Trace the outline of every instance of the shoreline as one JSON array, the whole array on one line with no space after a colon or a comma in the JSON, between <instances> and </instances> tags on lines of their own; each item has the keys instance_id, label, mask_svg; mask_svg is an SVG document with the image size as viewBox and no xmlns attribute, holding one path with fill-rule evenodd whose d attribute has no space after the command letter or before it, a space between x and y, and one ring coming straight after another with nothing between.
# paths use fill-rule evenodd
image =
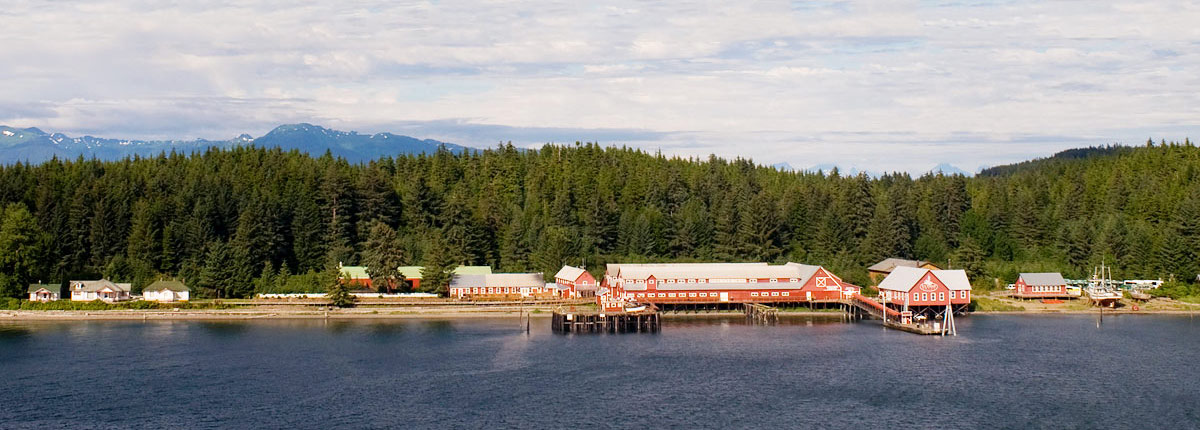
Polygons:
<instances>
[{"instance_id":1,"label":"shoreline","mask_svg":"<svg viewBox=\"0 0 1200 430\"><path fill-rule=\"evenodd\" d=\"M552 308L537 307L525 309L509 308L489 308L451 309L432 307L428 308L363 308L325 311L319 310L275 310L259 309L235 310L110 310L94 311L30 310L0 311L0 323L7 321L114 321L261 320L315 319L346 320L431 319L520 318L525 317L537 319L548 318L554 313ZM981 315L1100 315L1099 309L1083 310L1032 310L1010 311L981 311L970 313ZM1106 310L1102 313L1110 315L1200 315L1200 310ZM741 317L740 312L691 312L683 313L667 312L660 314L664 319ZM824 311L782 311L778 314L783 317L840 317L841 313Z\"/></svg>"}]
</instances>

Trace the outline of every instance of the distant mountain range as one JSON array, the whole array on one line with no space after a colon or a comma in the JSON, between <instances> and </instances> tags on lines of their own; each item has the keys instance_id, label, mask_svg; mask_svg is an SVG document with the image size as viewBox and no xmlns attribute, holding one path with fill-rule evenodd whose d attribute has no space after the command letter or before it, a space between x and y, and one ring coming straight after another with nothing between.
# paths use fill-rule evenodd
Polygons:
<instances>
[{"instance_id":1,"label":"distant mountain range","mask_svg":"<svg viewBox=\"0 0 1200 430\"><path fill-rule=\"evenodd\" d=\"M268 148L278 147L287 150L295 149L314 156L323 155L327 150L354 163L364 162L386 156L390 156L436 152L442 146L453 153L474 150L474 148L428 139L423 140L407 136L388 133L362 134L333 130L310 124L284 124L256 139L246 133L228 140L175 140L153 141L99 138L90 136L72 137L59 133L47 133L37 128L16 128L0 125L0 164L12 164L18 162L40 163L56 156L61 159L73 159L79 157L113 160L135 155L150 156L173 151L188 153L214 147L227 148L243 145L251 145Z\"/></svg>"}]
</instances>

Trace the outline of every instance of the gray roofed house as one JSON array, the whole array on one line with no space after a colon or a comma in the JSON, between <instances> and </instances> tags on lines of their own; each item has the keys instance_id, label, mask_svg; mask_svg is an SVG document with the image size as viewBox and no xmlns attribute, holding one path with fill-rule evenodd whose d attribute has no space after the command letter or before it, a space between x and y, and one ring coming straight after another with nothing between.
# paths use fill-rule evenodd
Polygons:
<instances>
[{"instance_id":1,"label":"gray roofed house","mask_svg":"<svg viewBox=\"0 0 1200 430\"><path fill-rule=\"evenodd\" d=\"M1032 286L1062 286L1067 284L1061 273L1053 272L1046 272L1044 273L1022 273L1019 275L1019 279L1023 280L1025 284Z\"/></svg>"},{"instance_id":2,"label":"gray roofed house","mask_svg":"<svg viewBox=\"0 0 1200 430\"><path fill-rule=\"evenodd\" d=\"M108 302L112 302L128 300L132 298L131 294L132 286L128 283L114 283L105 279L99 280L74 280L70 281L71 301L87 301L100 300Z\"/></svg>"},{"instance_id":3,"label":"gray roofed house","mask_svg":"<svg viewBox=\"0 0 1200 430\"><path fill-rule=\"evenodd\" d=\"M27 291L28 292L30 301L40 301L44 302L60 300L63 295L64 289L61 284L30 284Z\"/></svg>"},{"instance_id":4,"label":"gray roofed house","mask_svg":"<svg viewBox=\"0 0 1200 430\"><path fill-rule=\"evenodd\" d=\"M879 283L881 279L891 273L895 268L900 267L922 268L927 269L937 270L941 269L931 262L922 260L913 260L897 258L887 258L868 267L869 277L873 283Z\"/></svg>"}]
</instances>

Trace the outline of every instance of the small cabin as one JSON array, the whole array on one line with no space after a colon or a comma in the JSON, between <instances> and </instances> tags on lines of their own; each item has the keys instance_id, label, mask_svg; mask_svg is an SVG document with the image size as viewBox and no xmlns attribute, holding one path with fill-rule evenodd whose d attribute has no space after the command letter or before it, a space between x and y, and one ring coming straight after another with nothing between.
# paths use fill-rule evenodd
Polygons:
<instances>
[{"instance_id":1,"label":"small cabin","mask_svg":"<svg viewBox=\"0 0 1200 430\"><path fill-rule=\"evenodd\" d=\"M1067 288L1067 283L1060 273L1021 273L1014 284L1013 296L1019 298L1035 299L1052 298L1071 298Z\"/></svg>"},{"instance_id":2,"label":"small cabin","mask_svg":"<svg viewBox=\"0 0 1200 430\"><path fill-rule=\"evenodd\" d=\"M60 300L65 295L61 284L31 284L28 288L29 300L39 302L48 302Z\"/></svg>"},{"instance_id":3,"label":"small cabin","mask_svg":"<svg viewBox=\"0 0 1200 430\"><path fill-rule=\"evenodd\" d=\"M143 300L168 303L171 302L187 302L190 298L190 290L182 281L166 280L160 280L155 282L143 289Z\"/></svg>"}]
</instances>

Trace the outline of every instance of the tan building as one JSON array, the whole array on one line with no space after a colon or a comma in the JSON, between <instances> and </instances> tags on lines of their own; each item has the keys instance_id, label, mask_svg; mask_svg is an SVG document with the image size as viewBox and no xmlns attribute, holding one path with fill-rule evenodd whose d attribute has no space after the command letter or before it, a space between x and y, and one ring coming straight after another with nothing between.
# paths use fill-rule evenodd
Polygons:
<instances>
[{"instance_id":1,"label":"tan building","mask_svg":"<svg viewBox=\"0 0 1200 430\"><path fill-rule=\"evenodd\" d=\"M888 258L868 267L868 272L872 285L877 285L892 272L895 267L907 267L934 270L940 270L942 269L928 261L918 260L912 260L896 258Z\"/></svg>"}]
</instances>

